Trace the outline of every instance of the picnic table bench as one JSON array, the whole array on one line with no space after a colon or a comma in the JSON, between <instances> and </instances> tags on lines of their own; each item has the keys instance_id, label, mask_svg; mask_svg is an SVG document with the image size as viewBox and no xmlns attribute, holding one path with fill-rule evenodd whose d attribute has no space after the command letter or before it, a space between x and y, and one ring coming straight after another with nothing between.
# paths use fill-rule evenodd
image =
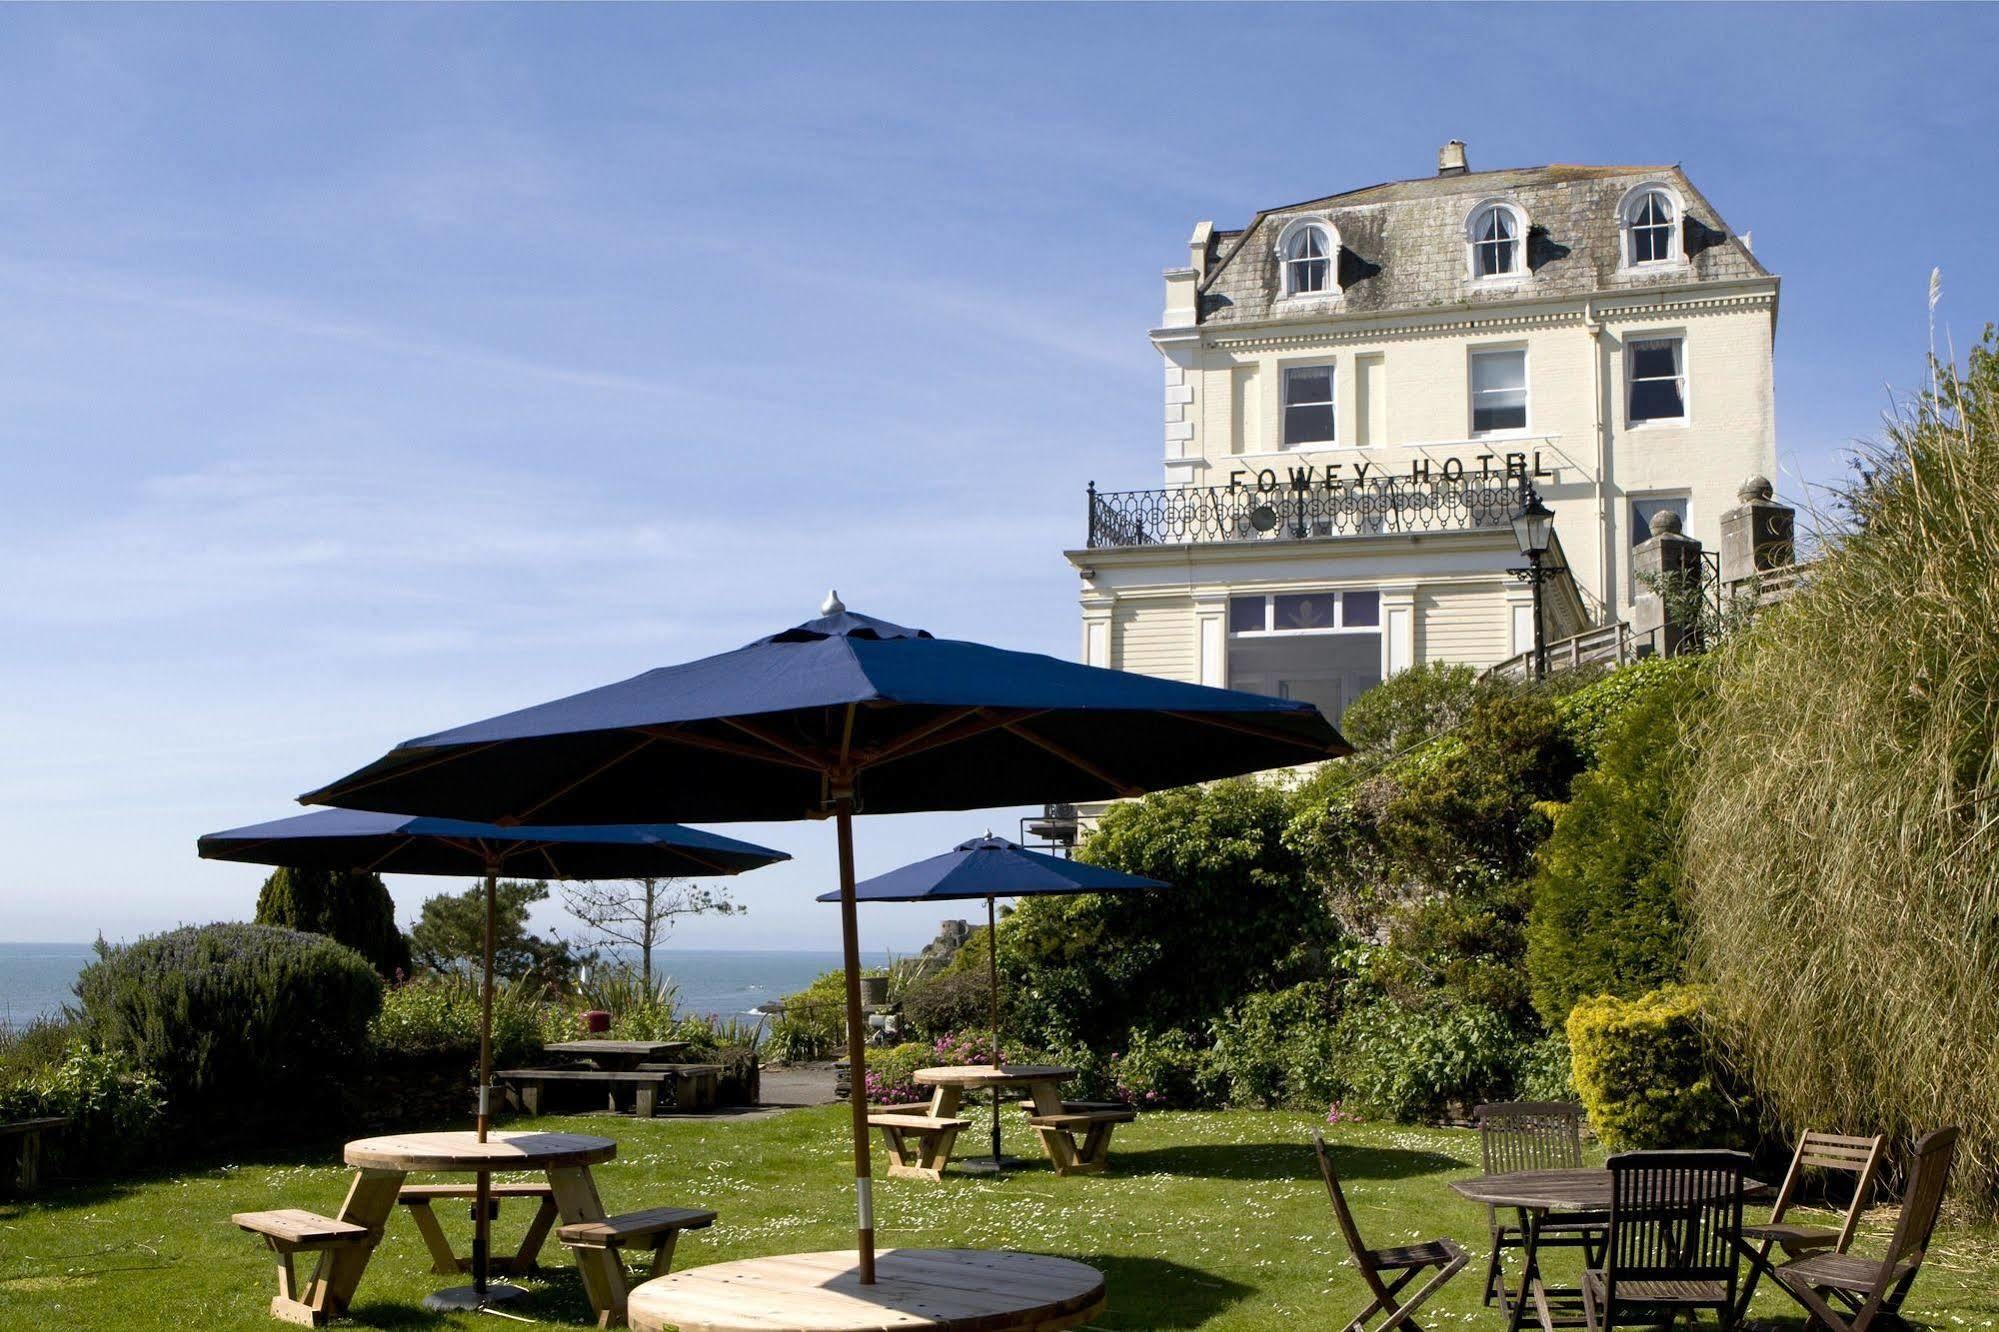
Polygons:
<instances>
[{"instance_id":1,"label":"picnic table bench","mask_svg":"<svg viewBox=\"0 0 1999 1332\"><path fill-rule=\"evenodd\" d=\"M41 1139L43 1134L60 1130L71 1122L64 1116L35 1118L0 1124L0 1138L8 1138L17 1140L16 1154L15 1185L20 1193L27 1194L39 1186Z\"/></svg>"},{"instance_id":2,"label":"picnic table bench","mask_svg":"<svg viewBox=\"0 0 1999 1332\"><path fill-rule=\"evenodd\" d=\"M634 1069L528 1068L501 1070L494 1074L495 1083L505 1089L510 1100L530 1115L543 1114L549 1086L599 1086L605 1088L607 1109L614 1111L621 1109L621 1092L629 1087L634 1115L643 1118L655 1117L663 1101L682 1111L712 1109L719 1096L719 1085L723 1067L718 1064L647 1064Z\"/></svg>"},{"instance_id":3,"label":"picnic table bench","mask_svg":"<svg viewBox=\"0 0 1999 1332\"><path fill-rule=\"evenodd\" d=\"M1120 1102L1061 1101L1051 1105L1024 1104L1029 1124L1036 1130L1058 1175L1103 1173L1107 1168L1109 1141L1116 1125L1135 1121L1137 1114L1135 1106ZM1084 1134L1080 1145L1075 1135Z\"/></svg>"},{"instance_id":4,"label":"picnic table bench","mask_svg":"<svg viewBox=\"0 0 1999 1332\"><path fill-rule=\"evenodd\" d=\"M882 1130L890 1161L889 1172L892 1177L920 1178L937 1182L948 1165L957 1135L972 1122L967 1119L934 1113L931 1102L910 1104L885 1105L872 1108L868 1116L869 1125Z\"/></svg>"},{"instance_id":5,"label":"picnic table bench","mask_svg":"<svg viewBox=\"0 0 1999 1332\"><path fill-rule=\"evenodd\" d=\"M640 1063L638 1071L666 1073L674 1077L672 1106L678 1110L712 1110L719 1102L721 1077L725 1070L723 1065L708 1063Z\"/></svg>"}]
</instances>

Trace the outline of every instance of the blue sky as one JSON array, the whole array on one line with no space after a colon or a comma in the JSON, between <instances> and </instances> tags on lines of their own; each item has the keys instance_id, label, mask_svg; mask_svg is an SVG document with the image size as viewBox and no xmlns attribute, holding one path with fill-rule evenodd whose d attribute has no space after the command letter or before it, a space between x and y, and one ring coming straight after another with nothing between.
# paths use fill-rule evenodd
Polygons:
<instances>
[{"instance_id":1,"label":"blue sky","mask_svg":"<svg viewBox=\"0 0 1999 1332\"><path fill-rule=\"evenodd\" d=\"M1076 581L1058 552L1080 540L1083 484L1158 484L1158 361L1144 339L1195 220L1238 226L1257 208L1429 171L1445 138L1467 139L1473 166L1677 161L1784 281L1777 359L1782 490L1838 475L1840 447L1875 428L1889 388L1921 380L1928 271L1944 269L1943 321L1963 346L1998 310L1997 7L1442 8L373 7L11 8L0 12L0 799L0 939L110 938L250 912L259 874L193 858L198 832L289 813L291 795L367 761L396 740L731 646L811 615L830 583L857 609L948 633L1073 656ZM749 914L683 925L677 943L713 947L829 947L830 829L798 824L727 828L799 858L736 883ZM870 874L1014 819L1017 812L863 820L858 863ZM920 945L939 912L894 907L863 922L870 948ZM394 881L405 917L436 883Z\"/></svg>"}]
</instances>

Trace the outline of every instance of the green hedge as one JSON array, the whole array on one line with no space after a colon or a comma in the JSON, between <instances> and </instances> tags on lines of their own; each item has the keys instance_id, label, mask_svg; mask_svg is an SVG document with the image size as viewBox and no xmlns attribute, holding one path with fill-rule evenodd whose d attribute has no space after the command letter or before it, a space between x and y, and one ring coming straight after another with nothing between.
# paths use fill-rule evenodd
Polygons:
<instances>
[{"instance_id":1,"label":"green hedge","mask_svg":"<svg viewBox=\"0 0 1999 1332\"><path fill-rule=\"evenodd\" d=\"M1722 1145L1739 1137L1739 1123L1710 1058L1700 991L1675 984L1629 1000L1607 995L1575 1005L1567 1020L1574 1086L1596 1134L1613 1150Z\"/></svg>"},{"instance_id":2,"label":"green hedge","mask_svg":"<svg viewBox=\"0 0 1999 1332\"><path fill-rule=\"evenodd\" d=\"M1648 672L1639 686L1608 691L1617 674L1586 692L1595 697L1579 714L1588 716L1598 762L1578 777L1537 857L1527 935L1526 965L1536 1009L1549 1028L1560 1028L1577 1000L1598 994L1635 995L1683 978L1688 948L1679 842L1693 750L1685 738L1688 715L1703 695L1699 673L1676 667Z\"/></svg>"},{"instance_id":3,"label":"green hedge","mask_svg":"<svg viewBox=\"0 0 1999 1332\"><path fill-rule=\"evenodd\" d=\"M369 1022L381 1004L381 983L362 955L321 935L245 923L185 928L105 951L77 980L85 1035L99 1049L123 1052L162 1084L174 1126L198 1135L235 1140L279 1128L287 1133L338 1116L338 1090L366 1058Z\"/></svg>"}]
</instances>

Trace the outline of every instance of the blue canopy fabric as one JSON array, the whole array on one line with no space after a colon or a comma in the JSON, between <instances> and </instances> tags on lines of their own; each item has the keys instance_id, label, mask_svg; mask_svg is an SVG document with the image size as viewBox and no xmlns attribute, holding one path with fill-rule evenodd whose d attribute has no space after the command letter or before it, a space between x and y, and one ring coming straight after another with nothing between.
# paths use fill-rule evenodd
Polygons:
<instances>
[{"instance_id":1,"label":"blue canopy fabric","mask_svg":"<svg viewBox=\"0 0 1999 1332\"><path fill-rule=\"evenodd\" d=\"M989 836L964 842L952 851L909 864L857 884L853 892L857 901L934 901L1167 889L1170 884L1023 848L1010 840ZM819 902L838 902L842 898L838 890L819 895Z\"/></svg>"},{"instance_id":2,"label":"blue canopy fabric","mask_svg":"<svg viewBox=\"0 0 1999 1332\"><path fill-rule=\"evenodd\" d=\"M1338 756L1351 749L1310 703L1206 687L934 636L839 608L819 619L727 652L403 743L367 767L301 797L301 802L503 822L574 824L641 822L663 818L705 822L782 820L821 814L830 807L829 774L850 777L856 812L889 813L1108 799Z\"/></svg>"},{"instance_id":3,"label":"blue canopy fabric","mask_svg":"<svg viewBox=\"0 0 1999 1332\"><path fill-rule=\"evenodd\" d=\"M340 809L329 809L205 835L197 840L201 858L293 867L429 875L461 875L493 872L554 879L676 878L733 875L791 858L787 853L676 824L505 827L464 821Z\"/></svg>"}]
</instances>

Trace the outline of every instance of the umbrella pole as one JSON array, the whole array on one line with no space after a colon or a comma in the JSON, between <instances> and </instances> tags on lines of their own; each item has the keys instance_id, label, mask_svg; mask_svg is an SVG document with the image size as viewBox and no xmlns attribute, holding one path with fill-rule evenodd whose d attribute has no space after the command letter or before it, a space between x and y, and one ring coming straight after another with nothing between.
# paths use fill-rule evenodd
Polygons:
<instances>
[{"instance_id":1,"label":"umbrella pole","mask_svg":"<svg viewBox=\"0 0 1999 1332\"><path fill-rule=\"evenodd\" d=\"M871 1168L865 1064L866 1029L860 994L860 972L852 829L852 788L834 788L838 840L841 916L850 1079L849 1089L857 1197L859 1279L864 1286L875 1283L875 1266Z\"/></svg>"},{"instance_id":2,"label":"umbrella pole","mask_svg":"<svg viewBox=\"0 0 1999 1332\"><path fill-rule=\"evenodd\" d=\"M997 965L996 898L988 895L989 989L993 1065L996 1072L1001 1063ZM992 1089L992 1112L991 1141L994 1171L1003 1170L1002 1139L1000 1116L1000 1089L996 1083Z\"/></svg>"},{"instance_id":3,"label":"umbrella pole","mask_svg":"<svg viewBox=\"0 0 1999 1332\"><path fill-rule=\"evenodd\" d=\"M491 1035L494 994L494 968L497 870L489 866L484 885L484 912L479 1083L476 1123L477 1141L487 1142L489 1125L492 1067ZM489 1267L490 1175L480 1170L475 1177L475 1224L472 1258L473 1287L475 1296L482 1304L487 1291Z\"/></svg>"}]
</instances>

